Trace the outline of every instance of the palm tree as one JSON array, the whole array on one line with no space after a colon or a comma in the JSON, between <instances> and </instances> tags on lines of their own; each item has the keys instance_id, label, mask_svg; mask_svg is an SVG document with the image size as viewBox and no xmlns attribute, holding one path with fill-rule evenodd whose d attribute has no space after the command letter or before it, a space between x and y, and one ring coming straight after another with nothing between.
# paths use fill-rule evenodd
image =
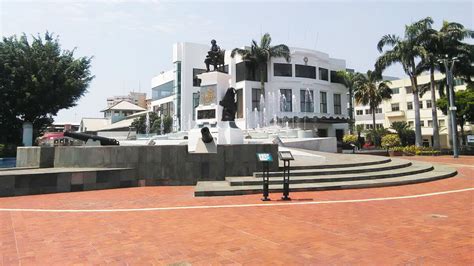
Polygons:
<instances>
[{"instance_id":1,"label":"palm tree","mask_svg":"<svg viewBox=\"0 0 474 266\"><path fill-rule=\"evenodd\" d=\"M283 57L288 63L290 60L290 51L287 45L281 44L275 46L271 46L271 39L270 34L266 33L261 37L260 45L254 40L252 40L251 46L244 49L238 48L233 49L231 53L231 57L234 58L237 53L242 57L242 60L250 62L252 67L260 71L260 80L262 95L265 95L264 89L265 77L265 66L270 62L271 58L279 57Z\"/></svg>"},{"instance_id":2,"label":"palm tree","mask_svg":"<svg viewBox=\"0 0 474 266\"><path fill-rule=\"evenodd\" d=\"M426 28L419 28L420 32L418 34L420 37L421 44L424 48L426 52L422 60L424 66L424 70L428 70L430 74L430 84L429 88L431 93L433 133L433 148L438 149L440 148L439 128L437 114L437 110L435 88L436 83L434 77L435 70L443 71L445 67L440 66L439 59L447 54L451 57L465 58L472 57L472 52L468 48L469 45L461 42L464 38L473 37L474 32L466 29L461 24L444 21L442 28L438 31L431 28L432 22L431 18L427 18L428 23L425 24ZM473 73L473 68L469 61L466 64L464 59L460 70L471 68L463 72ZM470 75L467 73L466 78L470 80Z\"/></svg>"},{"instance_id":3,"label":"palm tree","mask_svg":"<svg viewBox=\"0 0 474 266\"><path fill-rule=\"evenodd\" d=\"M348 88L349 92L349 120L350 118L349 124L349 128L350 134L353 134L354 128L354 111L353 107L354 89L354 83L357 73L344 70L342 70L337 72L337 75L341 78L342 82L343 85Z\"/></svg>"},{"instance_id":4,"label":"palm tree","mask_svg":"<svg viewBox=\"0 0 474 266\"><path fill-rule=\"evenodd\" d=\"M368 70L366 75L358 74L356 75L354 83L354 87L355 91L354 96L356 103L364 105L368 105L372 113L373 123L373 128L375 131L376 127L375 115L377 107L385 100L387 100L391 98L392 91L388 85L390 81L383 80L379 72L373 71Z\"/></svg>"},{"instance_id":5,"label":"palm tree","mask_svg":"<svg viewBox=\"0 0 474 266\"><path fill-rule=\"evenodd\" d=\"M384 52L377 60L376 64L375 64L377 71L382 71L394 63L401 63L404 71L410 78L414 99L415 125L416 140L415 142L416 146L422 146L422 137L420 115L419 93L417 81L417 77L423 70L423 65L416 60L426 57L426 50L421 44L420 38L420 33L432 23L432 19L428 17L405 27L405 35L403 39L395 35L386 35L382 37L377 46L379 52L383 52L383 48L386 46L390 46L393 48Z\"/></svg>"}]
</instances>

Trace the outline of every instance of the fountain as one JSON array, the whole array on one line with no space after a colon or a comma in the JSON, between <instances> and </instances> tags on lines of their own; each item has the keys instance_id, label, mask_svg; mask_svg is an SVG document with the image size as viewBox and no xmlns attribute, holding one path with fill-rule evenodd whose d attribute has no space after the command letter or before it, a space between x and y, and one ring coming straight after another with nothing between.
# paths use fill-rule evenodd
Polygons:
<instances>
[{"instance_id":1,"label":"fountain","mask_svg":"<svg viewBox=\"0 0 474 266\"><path fill-rule=\"evenodd\" d=\"M160 122L160 135L163 135L164 133L164 119L163 115L161 115Z\"/></svg>"},{"instance_id":2,"label":"fountain","mask_svg":"<svg viewBox=\"0 0 474 266\"><path fill-rule=\"evenodd\" d=\"M305 113L310 112L312 112L313 101L311 93L312 92L308 89L310 88L306 88L304 95L304 102L305 102L304 106L304 110L299 110L302 112L304 111ZM303 118L303 128L304 129L298 130L298 137L301 138L311 138L313 134L312 135L312 130L306 130L306 113ZM309 109L306 103L309 102Z\"/></svg>"},{"instance_id":3,"label":"fountain","mask_svg":"<svg viewBox=\"0 0 474 266\"><path fill-rule=\"evenodd\" d=\"M258 128L260 128L259 121L258 122L259 118L259 113L257 107L255 107L254 110L254 128L260 129Z\"/></svg>"},{"instance_id":4,"label":"fountain","mask_svg":"<svg viewBox=\"0 0 474 266\"><path fill-rule=\"evenodd\" d=\"M262 127L263 127L267 126L265 124L265 114L266 116L265 109L265 102L264 95L263 92L260 96L259 109L261 110L261 114L260 114L262 117L259 122L261 121L262 123Z\"/></svg>"},{"instance_id":5,"label":"fountain","mask_svg":"<svg viewBox=\"0 0 474 266\"><path fill-rule=\"evenodd\" d=\"M145 129L146 136L148 137L150 132L150 119L148 111L146 114L146 119L145 124L146 128Z\"/></svg>"}]
</instances>

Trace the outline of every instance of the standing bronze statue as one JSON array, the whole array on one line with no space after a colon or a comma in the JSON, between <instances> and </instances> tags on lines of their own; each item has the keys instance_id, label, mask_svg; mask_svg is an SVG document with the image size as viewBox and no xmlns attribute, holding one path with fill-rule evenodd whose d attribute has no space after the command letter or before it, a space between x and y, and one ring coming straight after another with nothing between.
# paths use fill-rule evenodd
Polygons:
<instances>
[{"instance_id":1,"label":"standing bronze statue","mask_svg":"<svg viewBox=\"0 0 474 266\"><path fill-rule=\"evenodd\" d=\"M211 40L211 47L210 52L209 50L205 60L204 61L205 65L206 63L206 69L208 73L210 70L210 65L214 65L214 70L212 71L217 71L219 66L224 66L224 57L225 51L220 49L215 40Z\"/></svg>"},{"instance_id":2,"label":"standing bronze statue","mask_svg":"<svg viewBox=\"0 0 474 266\"><path fill-rule=\"evenodd\" d=\"M235 88L231 87L227 89L227 90L224 97L223 98L219 103L223 107L222 116L222 121L235 121L235 115L237 111L237 106L236 93Z\"/></svg>"}]
</instances>

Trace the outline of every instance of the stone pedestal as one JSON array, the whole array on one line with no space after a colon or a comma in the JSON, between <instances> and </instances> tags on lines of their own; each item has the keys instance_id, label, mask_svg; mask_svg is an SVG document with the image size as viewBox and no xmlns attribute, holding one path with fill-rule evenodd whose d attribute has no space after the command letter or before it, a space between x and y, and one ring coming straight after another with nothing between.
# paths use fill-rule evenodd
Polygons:
<instances>
[{"instance_id":1,"label":"stone pedestal","mask_svg":"<svg viewBox=\"0 0 474 266\"><path fill-rule=\"evenodd\" d=\"M230 86L230 80L231 76L225 73L219 72L208 72L197 76L201 80L201 84L199 105L196 109L196 115L195 119L196 123L195 127L188 132L188 152L198 152L197 146L199 141L201 138L201 129L204 127L208 127L210 132L214 139L215 144L243 144L243 140L244 138L242 130L237 127L234 121L222 121L222 115L223 107L219 105L219 101L222 100L227 90Z\"/></svg>"}]
</instances>

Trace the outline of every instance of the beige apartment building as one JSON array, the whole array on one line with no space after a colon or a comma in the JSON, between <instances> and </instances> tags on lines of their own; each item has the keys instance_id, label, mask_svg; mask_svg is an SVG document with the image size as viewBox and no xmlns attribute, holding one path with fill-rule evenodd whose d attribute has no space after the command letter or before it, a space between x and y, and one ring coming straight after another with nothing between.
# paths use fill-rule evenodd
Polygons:
<instances>
[{"instance_id":1,"label":"beige apartment building","mask_svg":"<svg viewBox=\"0 0 474 266\"><path fill-rule=\"evenodd\" d=\"M415 118L414 109L410 78L403 79L391 80L390 88L392 89L392 98L382 103L376 110L376 127L390 128L391 124L396 121L406 121L414 130L414 122ZM420 99L420 117L422 130L423 142L423 146L432 146L432 138L433 134L431 109L432 105L431 98L431 92L427 91ZM372 114L368 106L359 105L355 104L355 125L363 124L365 129L370 129L373 127L372 122ZM438 110L438 115L440 138L440 143L442 148L448 148L450 135L448 116L444 115L441 110ZM454 79L454 90L466 90L466 84L460 79ZM423 75L418 77L418 85L430 83L430 75ZM472 130L472 125L468 125L463 128L468 135ZM435 80L440 80L444 78L444 75L439 73L435 75ZM436 91L436 100L440 97L437 89Z\"/></svg>"}]
</instances>

